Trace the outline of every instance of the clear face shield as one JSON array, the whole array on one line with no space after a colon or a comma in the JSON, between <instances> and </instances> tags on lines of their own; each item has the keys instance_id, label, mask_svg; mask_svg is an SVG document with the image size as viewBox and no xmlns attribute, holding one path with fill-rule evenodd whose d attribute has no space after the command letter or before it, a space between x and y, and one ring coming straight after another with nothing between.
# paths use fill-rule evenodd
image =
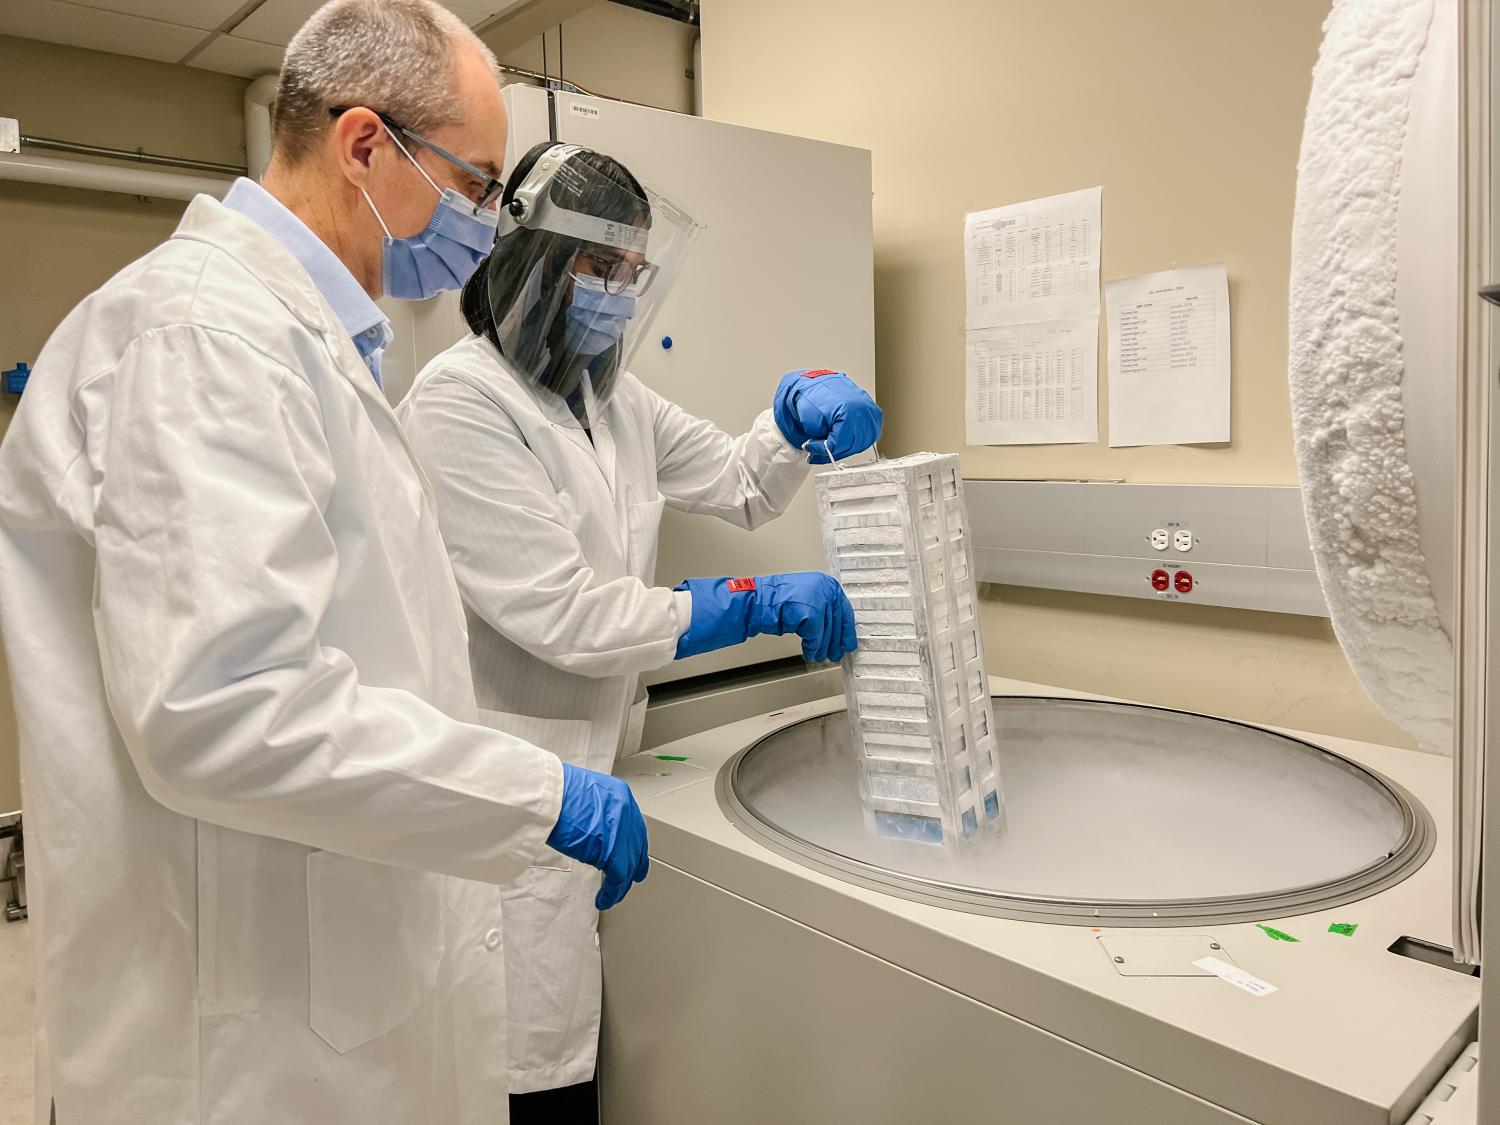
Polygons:
<instances>
[{"instance_id":1,"label":"clear face shield","mask_svg":"<svg viewBox=\"0 0 1500 1125\"><path fill-rule=\"evenodd\" d=\"M700 228L690 215L669 199L647 188L645 198L575 158L586 150L559 143L541 156L501 215L498 243L486 267L490 310L500 350L517 374L542 390L563 400L586 427L603 410L675 281Z\"/></svg>"}]
</instances>

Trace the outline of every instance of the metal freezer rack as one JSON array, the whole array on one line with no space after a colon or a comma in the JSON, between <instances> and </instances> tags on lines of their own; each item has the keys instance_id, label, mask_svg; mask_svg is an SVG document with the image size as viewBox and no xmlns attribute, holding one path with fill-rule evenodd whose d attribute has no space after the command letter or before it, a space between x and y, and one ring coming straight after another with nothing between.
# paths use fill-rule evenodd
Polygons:
<instances>
[{"instance_id":1,"label":"metal freezer rack","mask_svg":"<svg viewBox=\"0 0 1500 1125\"><path fill-rule=\"evenodd\" d=\"M1001 821L999 770L958 456L926 453L822 473L816 480L825 551L832 573L841 581L854 609L859 647L845 662L845 689L857 752L861 794L874 830L883 835L952 846Z\"/></svg>"}]
</instances>

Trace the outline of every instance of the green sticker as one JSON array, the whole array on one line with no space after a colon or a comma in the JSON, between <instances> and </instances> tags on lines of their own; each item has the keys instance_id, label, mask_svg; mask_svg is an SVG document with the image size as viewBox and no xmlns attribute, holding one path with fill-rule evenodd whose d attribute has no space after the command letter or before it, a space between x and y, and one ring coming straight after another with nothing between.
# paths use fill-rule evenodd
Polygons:
<instances>
[{"instance_id":1,"label":"green sticker","mask_svg":"<svg viewBox=\"0 0 1500 1125\"><path fill-rule=\"evenodd\" d=\"M657 760L673 762L683 762L687 760L686 756L664 755L655 755Z\"/></svg>"},{"instance_id":2,"label":"green sticker","mask_svg":"<svg viewBox=\"0 0 1500 1125\"><path fill-rule=\"evenodd\" d=\"M1346 923L1334 923L1330 925L1328 932L1348 937L1353 936L1358 927L1358 924Z\"/></svg>"},{"instance_id":3,"label":"green sticker","mask_svg":"<svg viewBox=\"0 0 1500 1125\"><path fill-rule=\"evenodd\" d=\"M1261 929L1267 936L1274 940L1279 941L1297 943L1299 939L1289 934L1269 926L1261 924L1257 924L1257 928Z\"/></svg>"}]
</instances>

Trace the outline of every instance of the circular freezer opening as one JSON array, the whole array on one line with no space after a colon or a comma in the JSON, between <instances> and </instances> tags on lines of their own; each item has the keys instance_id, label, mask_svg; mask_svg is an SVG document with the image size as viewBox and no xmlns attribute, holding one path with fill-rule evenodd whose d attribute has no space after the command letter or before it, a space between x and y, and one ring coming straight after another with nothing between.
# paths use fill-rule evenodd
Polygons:
<instances>
[{"instance_id":1,"label":"circular freezer opening","mask_svg":"<svg viewBox=\"0 0 1500 1125\"><path fill-rule=\"evenodd\" d=\"M1251 920L1332 908L1391 886L1416 870L1433 850L1433 827L1424 809L1401 787L1344 757L1303 741L1233 721L1140 705L1056 698L996 696L993 703L1002 756L1004 826L957 849L878 836L867 828L846 714L843 710L792 724L759 740L727 764L718 779L718 800L731 820L751 837L812 868L892 894L962 910L1057 923L1168 926Z\"/></svg>"}]
</instances>

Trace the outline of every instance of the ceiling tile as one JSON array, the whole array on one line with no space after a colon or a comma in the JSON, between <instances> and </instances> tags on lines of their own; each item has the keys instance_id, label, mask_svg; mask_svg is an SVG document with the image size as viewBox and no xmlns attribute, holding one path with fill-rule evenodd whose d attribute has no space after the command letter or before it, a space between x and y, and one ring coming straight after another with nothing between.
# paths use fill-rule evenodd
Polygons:
<instances>
[{"instance_id":1,"label":"ceiling tile","mask_svg":"<svg viewBox=\"0 0 1500 1125\"><path fill-rule=\"evenodd\" d=\"M282 47L255 41L236 36L219 35L189 61L191 66L250 78L279 71L283 53Z\"/></svg>"},{"instance_id":2,"label":"ceiling tile","mask_svg":"<svg viewBox=\"0 0 1500 1125\"><path fill-rule=\"evenodd\" d=\"M0 0L0 33L162 61L176 62L203 43L206 31L219 27L244 6L244 0ZM267 0L234 28L234 35L219 35L190 60L194 67L251 77L279 69L283 47L311 13L319 6L322 0ZM471 26L525 4L530 0L449 0L448 6Z\"/></svg>"},{"instance_id":3,"label":"ceiling tile","mask_svg":"<svg viewBox=\"0 0 1500 1125\"><path fill-rule=\"evenodd\" d=\"M203 39L203 31L166 22L107 11L82 9L77 5L56 0L3 0L0 4L0 34L4 34L161 61L177 61Z\"/></svg>"},{"instance_id":4,"label":"ceiling tile","mask_svg":"<svg viewBox=\"0 0 1500 1125\"><path fill-rule=\"evenodd\" d=\"M530 0L445 0L447 6L471 26L475 26L493 17L501 16L530 2Z\"/></svg>"},{"instance_id":5,"label":"ceiling tile","mask_svg":"<svg viewBox=\"0 0 1500 1125\"><path fill-rule=\"evenodd\" d=\"M321 0L266 0L263 4L232 29L235 35L265 43L286 44L312 12L320 6ZM471 26L525 5L532 0L445 0L447 6ZM94 0L94 2L121 3L149 3L153 0ZM177 0L155 0L162 3L171 3Z\"/></svg>"},{"instance_id":6,"label":"ceiling tile","mask_svg":"<svg viewBox=\"0 0 1500 1125\"><path fill-rule=\"evenodd\" d=\"M284 46L312 13L320 6L322 0L267 0L263 4L232 29L236 37Z\"/></svg>"},{"instance_id":7,"label":"ceiling tile","mask_svg":"<svg viewBox=\"0 0 1500 1125\"><path fill-rule=\"evenodd\" d=\"M206 30L217 29L243 5L243 0L65 0L69 5L152 19L167 23ZM79 20L92 18L93 12L76 13Z\"/></svg>"}]
</instances>

